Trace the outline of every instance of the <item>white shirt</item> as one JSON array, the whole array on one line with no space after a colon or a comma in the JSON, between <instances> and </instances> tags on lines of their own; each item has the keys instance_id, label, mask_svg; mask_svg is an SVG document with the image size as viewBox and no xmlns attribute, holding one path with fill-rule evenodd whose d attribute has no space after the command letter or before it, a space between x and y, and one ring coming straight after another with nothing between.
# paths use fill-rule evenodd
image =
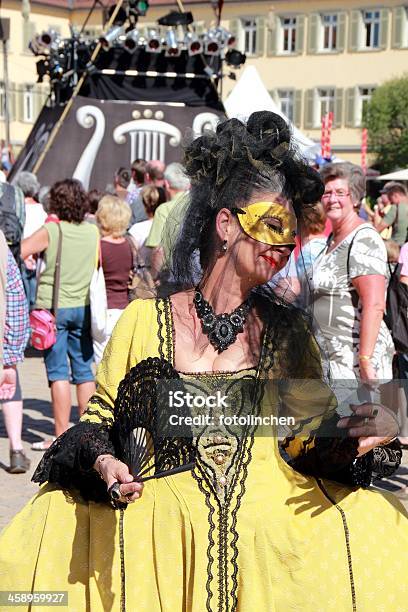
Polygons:
<instances>
[{"instance_id":1,"label":"white shirt","mask_svg":"<svg viewBox=\"0 0 408 612\"><path fill-rule=\"evenodd\" d=\"M23 239L30 236L44 225L47 214L43 208L42 204L34 202L27 202L27 199L25 204L26 215L26 219L24 227Z\"/></svg>"},{"instance_id":2,"label":"white shirt","mask_svg":"<svg viewBox=\"0 0 408 612\"><path fill-rule=\"evenodd\" d=\"M138 247L142 247L146 239L150 232L151 227L153 222L153 218L147 220L136 223L129 229L129 232L135 240Z\"/></svg>"}]
</instances>

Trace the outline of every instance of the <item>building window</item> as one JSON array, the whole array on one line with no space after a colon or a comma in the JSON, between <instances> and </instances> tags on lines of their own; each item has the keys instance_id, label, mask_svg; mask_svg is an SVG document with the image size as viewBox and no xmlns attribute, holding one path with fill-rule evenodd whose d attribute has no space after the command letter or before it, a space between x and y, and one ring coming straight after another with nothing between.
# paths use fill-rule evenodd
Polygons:
<instances>
[{"instance_id":1,"label":"building window","mask_svg":"<svg viewBox=\"0 0 408 612\"><path fill-rule=\"evenodd\" d=\"M317 106L316 104L317 113L315 117L315 125L319 125L323 116L330 112L334 112L335 108L335 88L319 88L317 91Z\"/></svg>"},{"instance_id":2,"label":"building window","mask_svg":"<svg viewBox=\"0 0 408 612\"><path fill-rule=\"evenodd\" d=\"M379 10L367 10L363 11L364 33L364 46L367 48L379 48L380 44L380 31L381 15Z\"/></svg>"},{"instance_id":3,"label":"building window","mask_svg":"<svg viewBox=\"0 0 408 612\"><path fill-rule=\"evenodd\" d=\"M5 117L5 87L3 82L1 82L0 85L0 119L4 119Z\"/></svg>"},{"instance_id":4,"label":"building window","mask_svg":"<svg viewBox=\"0 0 408 612\"><path fill-rule=\"evenodd\" d=\"M257 51L257 23L256 19L251 18L242 20L242 24L244 43L244 52L248 55L256 55Z\"/></svg>"},{"instance_id":5,"label":"building window","mask_svg":"<svg viewBox=\"0 0 408 612\"><path fill-rule=\"evenodd\" d=\"M294 90L278 90L277 95L278 93L278 101L281 112L293 123L294 117Z\"/></svg>"},{"instance_id":6,"label":"building window","mask_svg":"<svg viewBox=\"0 0 408 612\"><path fill-rule=\"evenodd\" d=\"M296 50L296 31L297 21L296 17L290 17L286 18L284 17L281 22L282 24L282 49L284 53L294 53Z\"/></svg>"},{"instance_id":7,"label":"building window","mask_svg":"<svg viewBox=\"0 0 408 612\"><path fill-rule=\"evenodd\" d=\"M370 101L375 88L374 86L363 86L358 88L358 97L357 120L357 124L361 125L365 110L366 106Z\"/></svg>"},{"instance_id":8,"label":"building window","mask_svg":"<svg viewBox=\"0 0 408 612\"><path fill-rule=\"evenodd\" d=\"M23 122L34 122L34 94L32 86L25 86L23 93Z\"/></svg>"},{"instance_id":9,"label":"building window","mask_svg":"<svg viewBox=\"0 0 408 612\"><path fill-rule=\"evenodd\" d=\"M323 32L323 50L337 50L337 39L338 17L336 14L326 14L322 16Z\"/></svg>"}]
</instances>

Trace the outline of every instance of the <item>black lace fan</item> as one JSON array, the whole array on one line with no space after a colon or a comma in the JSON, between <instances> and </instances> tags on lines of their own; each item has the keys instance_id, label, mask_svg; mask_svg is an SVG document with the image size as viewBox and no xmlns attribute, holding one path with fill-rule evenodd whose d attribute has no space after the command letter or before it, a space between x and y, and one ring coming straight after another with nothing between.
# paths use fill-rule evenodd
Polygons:
<instances>
[{"instance_id":1,"label":"black lace fan","mask_svg":"<svg viewBox=\"0 0 408 612\"><path fill-rule=\"evenodd\" d=\"M190 470L194 467L196 454L191 430L184 427L181 435L170 422L169 399L169 391L183 390L183 382L177 372L167 360L156 358L148 358L132 368L119 385L115 408L115 421L112 431L112 440L115 447L115 456L128 465L130 472L135 479L143 481L163 477ZM177 417L184 416L178 408ZM171 409L172 415L175 409Z\"/></svg>"}]
</instances>

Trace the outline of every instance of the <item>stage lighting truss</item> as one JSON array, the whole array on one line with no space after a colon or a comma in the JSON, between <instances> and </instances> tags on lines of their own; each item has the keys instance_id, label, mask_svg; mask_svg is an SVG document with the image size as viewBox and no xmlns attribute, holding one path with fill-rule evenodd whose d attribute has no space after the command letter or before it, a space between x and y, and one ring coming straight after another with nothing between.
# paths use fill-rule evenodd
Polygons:
<instances>
[{"instance_id":1,"label":"stage lighting truss","mask_svg":"<svg viewBox=\"0 0 408 612\"><path fill-rule=\"evenodd\" d=\"M217 56L229 66L235 69L243 65L246 59L244 54L235 49L236 40L234 35L221 26L212 28L205 32L198 34L190 24L160 25L152 29L147 29L141 23L138 29L134 14L138 11L141 15L147 3L133 1L131 8L134 12L132 19L129 18L127 23L115 23L96 40L73 29L71 31L71 38L61 39L58 33L52 30L44 31L33 38L28 45L34 56L44 57L37 64L38 79L42 81L47 75L52 83L75 84L81 72L95 72L96 68L90 61L94 49L99 42L103 50L107 52L114 49L133 54L139 50L156 54L164 53L169 59L178 57L185 51L190 57L202 54L209 56ZM208 67L208 77L214 78L213 68Z\"/></svg>"}]
</instances>

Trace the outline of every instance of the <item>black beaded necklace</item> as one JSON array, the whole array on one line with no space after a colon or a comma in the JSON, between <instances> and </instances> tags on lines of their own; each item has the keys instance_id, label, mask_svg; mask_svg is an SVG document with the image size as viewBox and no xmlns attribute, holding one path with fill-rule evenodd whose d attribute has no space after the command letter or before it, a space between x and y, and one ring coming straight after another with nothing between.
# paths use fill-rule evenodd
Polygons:
<instances>
[{"instance_id":1,"label":"black beaded necklace","mask_svg":"<svg viewBox=\"0 0 408 612\"><path fill-rule=\"evenodd\" d=\"M198 316L202 324L202 330L208 337L210 342L219 353L223 351L236 341L237 335L243 331L244 326L248 314L253 305L253 301L251 297L246 300L231 313L224 313L216 315L212 307L204 298L200 290L196 288L193 302Z\"/></svg>"}]
</instances>

